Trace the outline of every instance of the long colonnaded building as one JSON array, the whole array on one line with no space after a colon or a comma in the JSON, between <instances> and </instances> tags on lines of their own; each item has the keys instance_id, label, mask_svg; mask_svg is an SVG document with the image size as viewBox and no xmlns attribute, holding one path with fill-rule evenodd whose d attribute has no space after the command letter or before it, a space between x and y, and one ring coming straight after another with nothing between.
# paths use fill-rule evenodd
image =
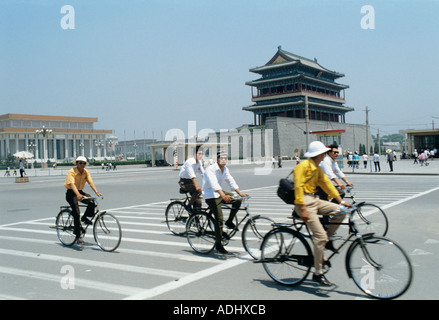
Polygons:
<instances>
[{"instance_id":1,"label":"long colonnaded building","mask_svg":"<svg viewBox=\"0 0 439 320\"><path fill-rule=\"evenodd\" d=\"M106 157L109 146L106 135L112 133L112 130L106 130L94 129L94 125L98 120L97 118L85 117L56 116L40 115L15 114L5 114L0 116L0 157L4 158L19 151L28 151L34 154L34 158L39 162L45 160L49 160L53 162L62 161L71 161L81 154L89 158L102 158ZM45 134L41 131L45 129L49 131Z\"/></svg>"}]
</instances>

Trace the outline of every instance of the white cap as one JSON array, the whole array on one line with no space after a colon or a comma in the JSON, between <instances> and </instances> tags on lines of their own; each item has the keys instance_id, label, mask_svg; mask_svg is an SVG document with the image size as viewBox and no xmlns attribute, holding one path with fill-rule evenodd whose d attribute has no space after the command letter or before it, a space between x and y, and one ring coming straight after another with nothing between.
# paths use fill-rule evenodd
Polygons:
<instances>
[{"instance_id":1,"label":"white cap","mask_svg":"<svg viewBox=\"0 0 439 320\"><path fill-rule=\"evenodd\" d=\"M77 161L80 161L88 163L87 158L83 156L79 156L76 158L77 159L73 161L73 164L76 164Z\"/></svg>"},{"instance_id":2,"label":"white cap","mask_svg":"<svg viewBox=\"0 0 439 320\"><path fill-rule=\"evenodd\" d=\"M311 158L326 152L330 150L330 148L327 148L322 142L318 141L314 141L310 143L308 148L308 152L306 152L304 156L308 158Z\"/></svg>"}]
</instances>

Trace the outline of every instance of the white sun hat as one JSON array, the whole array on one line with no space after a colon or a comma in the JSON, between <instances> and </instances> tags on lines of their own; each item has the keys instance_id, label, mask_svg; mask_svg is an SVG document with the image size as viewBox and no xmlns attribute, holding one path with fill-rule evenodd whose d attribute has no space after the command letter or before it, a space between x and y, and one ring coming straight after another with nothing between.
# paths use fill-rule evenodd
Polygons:
<instances>
[{"instance_id":1,"label":"white sun hat","mask_svg":"<svg viewBox=\"0 0 439 320\"><path fill-rule=\"evenodd\" d=\"M75 163L79 161L86 162L88 164L87 158L83 156L79 156L76 158L77 159L73 161L73 164L77 164Z\"/></svg>"},{"instance_id":2,"label":"white sun hat","mask_svg":"<svg viewBox=\"0 0 439 320\"><path fill-rule=\"evenodd\" d=\"M322 142L318 141L314 141L310 143L308 148L308 152L307 152L303 155L308 158L311 158L326 152L330 150L330 148L327 148Z\"/></svg>"}]
</instances>

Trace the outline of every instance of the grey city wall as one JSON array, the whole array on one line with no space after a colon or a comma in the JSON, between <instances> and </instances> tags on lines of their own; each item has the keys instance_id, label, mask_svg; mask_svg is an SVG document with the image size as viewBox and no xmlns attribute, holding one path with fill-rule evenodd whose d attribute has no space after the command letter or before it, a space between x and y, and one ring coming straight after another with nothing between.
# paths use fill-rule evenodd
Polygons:
<instances>
[{"instance_id":1,"label":"grey city wall","mask_svg":"<svg viewBox=\"0 0 439 320\"><path fill-rule=\"evenodd\" d=\"M306 142L306 127L305 120L301 119L282 117L271 117L266 119L266 124L265 129L273 129L273 152L275 156L279 155L284 156L295 156L294 150L299 149L299 155L305 153L307 149ZM368 152L373 144L373 140L371 134L367 134L366 125L353 124L329 122L325 121L310 120L309 125L309 131L338 130L345 130L341 135L341 144L343 152L352 151L359 151L359 144L369 145ZM314 141L318 139L316 134L309 134L309 142Z\"/></svg>"},{"instance_id":2,"label":"grey city wall","mask_svg":"<svg viewBox=\"0 0 439 320\"><path fill-rule=\"evenodd\" d=\"M209 134L209 142L220 142L229 144L228 151L232 160L249 161L257 161L269 158L273 156L292 157L296 155L296 148L299 156L304 154L307 150L306 139L306 125L304 119L299 119L283 117L271 117L266 119L266 124L264 129L247 127ZM309 131L340 130L345 130L341 135L341 146L344 154L348 151L359 151L360 144L364 144L370 151L370 146L373 146L373 139L369 132L367 137L366 125L339 123L311 120L309 124ZM309 142L318 140L317 134L309 134Z\"/></svg>"}]
</instances>

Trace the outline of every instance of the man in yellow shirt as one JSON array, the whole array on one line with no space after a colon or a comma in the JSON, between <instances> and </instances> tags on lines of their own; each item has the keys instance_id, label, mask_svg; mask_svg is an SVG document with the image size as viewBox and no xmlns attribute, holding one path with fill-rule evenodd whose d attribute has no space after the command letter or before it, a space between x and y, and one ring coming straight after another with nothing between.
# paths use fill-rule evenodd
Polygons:
<instances>
[{"instance_id":1,"label":"man in yellow shirt","mask_svg":"<svg viewBox=\"0 0 439 320\"><path fill-rule=\"evenodd\" d=\"M312 238L314 246L314 256L315 272L312 279L323 285L328 286L333 286L326 278L323 273L322 268L324 256L323 254L325 247L329 249L334 250L329 238L334 235L339 225L334 224L330 225L326 233L319 219L318 214L322 215L327 214L332 215L339 212L339 205L331 202L319 199L316 187L320 186L330 197L334 199L339 203L350 207L350 204L343 202L338 192L327 176L319 166L319 164L324 158L329 149L319 141L310 142L308 152L304 155L309 159L298 164L293 171L294 176L295 194L295 211L304 221L312 233ZM343 221L345 215L336 215L330 221L337 223Z\"/></svg>"},{"instance_id":2,"label":"man in yellow shirt","mask_svg":"<svg viewBox=\"0 0 439 320\"><path fill-rule=\"evenodd\" d=\"M91 196L83 191L86 183L88 183L97 196L104 196L98 192L94 184L89 171L85 168L87 164L87 159L81 155L73 162L76 164L76 168L70 169L66 177L65 183L64 185L67 190L66 195L66 200L70 205L72 209L72 214L74 218L74 233L76 236L76 242L79 244L83 244L83 240L81 238L80 210L78 205L78 201L88 205L87 206L86 210L81 220L87 224L91 224L91 221L86 218L88 217L93 218L95 206L93 202L87 199L82 199L85 197L89 197Z\"/></svg>"}]
</instances>

